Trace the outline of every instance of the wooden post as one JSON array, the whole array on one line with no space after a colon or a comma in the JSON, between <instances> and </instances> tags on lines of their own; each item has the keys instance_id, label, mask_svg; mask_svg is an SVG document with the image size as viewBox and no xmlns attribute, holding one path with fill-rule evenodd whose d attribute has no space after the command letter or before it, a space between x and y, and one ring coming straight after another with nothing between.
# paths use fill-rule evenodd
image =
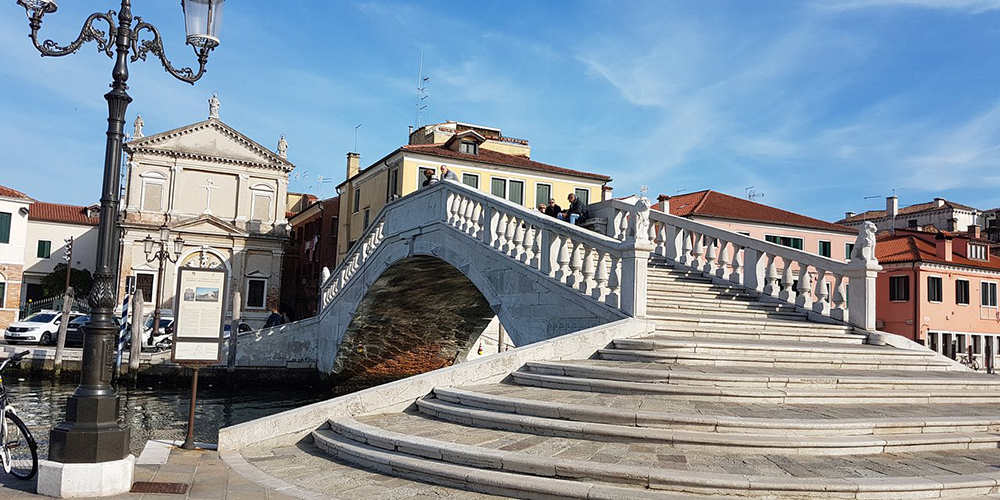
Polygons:
<instances>
[{"instance_id":1,"label":"wooden post","mask_svg":"<svg viewBox=\"0 0 1000 500\"><path fill-rule=\"evenodd\" d=\"M137 288L132 299L131 328L130 334L131 338L131 343L128 374L130 382L134 384L136 380L140 360L142 337L141 333L143 326L143 305L144 299L142 290Z\"/></svg>"},{"instance_id":2,"label":"wooden post","mask_svg":"<svg viewBox=\"0 0 1000 500\"><path fill-rule=\"evenodd\" d=\"M181 446L182 449L189 450L193 450L196 448L194 438L195 415L197 394L198 378L200 367L199 365L190 366L193 370L189 411L188 429L186 439Z\"/></svg>"},{"instance_id":3,"label":"wooden post","mask_svg":"<svg viewBox=\"0 0 1000 500\"><path fill-rule=\"evenodd\" d=\"M62 361L65 345L65 341L68 324L70 320L70 313L75 296L72 287L67 287L64 296L64 300L62 310L62 317L59 325L55 356L53 378L58 379L61 373Z\"/></svg>"},{"instance_id":4,"label":"wooden post","mask_svg":"<svg viewBox=\"0 0 1000 500\"><path fill-rule=\"evenodd\" d=\"M227 373L235 373L239 329L238 328L241 319L240 315L241 295L238 291L233 294L231 330L230 331L228 350Z\"/></svg>"}]
</instances>

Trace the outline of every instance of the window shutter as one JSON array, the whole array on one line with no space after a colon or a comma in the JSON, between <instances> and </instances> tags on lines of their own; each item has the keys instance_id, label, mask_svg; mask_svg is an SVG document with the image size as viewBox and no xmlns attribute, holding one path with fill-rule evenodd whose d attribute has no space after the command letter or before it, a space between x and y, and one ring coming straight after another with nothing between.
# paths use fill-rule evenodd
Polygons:
<instances>
[{"instance_id":1,"label":"window shutter","mask_svg":"<svg viewBox=\"0 0 1000 500\"><path fill-rule=\"evenodd\" d=\"M10 242L11 214L4 212L0 212L0 243L6 244Z\"/></svg>"}]
</instances>

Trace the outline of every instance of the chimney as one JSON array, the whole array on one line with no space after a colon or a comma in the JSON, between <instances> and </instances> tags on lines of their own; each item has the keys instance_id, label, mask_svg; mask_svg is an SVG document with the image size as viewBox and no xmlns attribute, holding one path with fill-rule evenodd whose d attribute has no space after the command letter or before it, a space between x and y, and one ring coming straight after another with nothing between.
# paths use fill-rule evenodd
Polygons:
<instances>
[{"instance_id":1,"label":"chimney","mask_svg":"<svg viewBox=\"0 0 1000 500\"><path fill-rule=\"evenodd\" d=\"M847 212L845 212L845 218L850 218L855 216L856 214L855 212L849 211Z\"/></svg>"},{"instance_id":2,"label":"chimney","mask_svg":"<svg viewBox=\"0 0 1000 500\"><path fill-rule=\"evenodd\" d=\"M946 201L942 198L934 198L934 203L936 208L940 208L944 206L945 202Z\"/></svg>"},{"instance_id":3,"label":"chimney","mask_svg":"<svg viewBox=\"0 0 1000 500\"><path fill-rule=\"evenodd\" d=\"M937 257L951 263L953 256L953 237L939 232L935 237L936 249L936 253Z\"/></svg>"},{"instance_id":4,"label":"chimney","mask_svg":"<svg viewBox=\"0 0 1000 500\"><path fill-rule=\"evenodd\" d=\"M360 154L353 152L348 152L347 155L347 179L349 180L355 176L360 173Z\"/></svg>"},{"instance_id":5,"label":"chimney","mask_svg":"<svg viewBox=\"0 0 1000 500\"><path fill-rule=\"evenodd\" d=\"M662 205L661 206L661 211L665 213L670 213L670 201L669 203L670 196L661 194L657 198L658 204Z\"/></svg>"},{"instance_id":6,"label":"chimney","mask_svg":"<svg viewBox=\"0 0 1000 500\"><path fill-rule=\"evenodd\" d=\"M605 186L602 186L602 201L607 201L611 199L612 199L612 194L613 190L612 186L607 185L603 185Z\"/></svg>"},{"instance_id":7,"label":"chimney","mask_svg":"<svg viewBox=\"0 0 1000 500\"><path fill-rule=\"evenodd\" d=\"M887 216L892 217L896 217L898 214L898 197L894 196L886 197L886 208Z\"/></svg>"},{"instance_id":8,"label":"chimney","mask_svg":"<svg viewBox=\"0 0 1000 500\"><path fill-rule=\"evenodd\" d=\"M972 238L981 239L981 228L978 224L968 225L968 232Z\"/></svg>"},{"instance_id":9,"label":"chimney","mask_svg":"<svg viewBox=\"0 0 1000 500\"><path fill-rule=\"evenodd\" d=\"M957 231L958 223L958 219L956 218L952 218L947 221L948 226L947 230L951 232L953 232Z\"/></svg>"}]
</instances>

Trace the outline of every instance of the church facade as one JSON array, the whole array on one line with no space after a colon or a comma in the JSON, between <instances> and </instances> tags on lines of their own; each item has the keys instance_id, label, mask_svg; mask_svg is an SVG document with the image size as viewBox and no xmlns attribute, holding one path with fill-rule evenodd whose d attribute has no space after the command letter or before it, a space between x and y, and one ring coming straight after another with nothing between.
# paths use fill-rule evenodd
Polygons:
<instances>
[{"instance_id":1,"label":"church facade","mask_svg":"<svg viewBox=\"0 0 1000 500\"><path fill-rule=\"evenodd\" d=\"M241 317L254 328L262 326L271 309L279 304L283 252L288 236L286 209L288 174L295 167L286 158L287 143L281 137L277 153L264 147L218 119L218 99L214 95L210 102L210 115L207 120L153 135L144 136L142 119L138 116L133 137L125 146L128 157L123 203L119 296L124 296L127 282L134 280L135 287L143 290L147 313L152 310L158 293L164 318L170 316L175 295L177 268L187 265L198 267L224 267L230 275L229 296L239 292ZM143 240L149 236L159 243L163 227L170 232L165 247L177 262L165 262L163 283L158 283L158 261L147 258ZM180 255L174 255L175 241L179 237L184 241ZM232 313L233 303L227 306L227 318Z\"/></svg>"}]
</instances>

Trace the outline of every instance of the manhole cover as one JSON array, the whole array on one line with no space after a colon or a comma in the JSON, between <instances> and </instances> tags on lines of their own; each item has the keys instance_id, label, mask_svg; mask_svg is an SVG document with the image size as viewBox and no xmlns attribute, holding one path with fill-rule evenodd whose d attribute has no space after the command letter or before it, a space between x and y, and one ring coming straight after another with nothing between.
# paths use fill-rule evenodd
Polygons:
<instances>
[{"instance_id":1,"label":"manhole cover","mask_svg":"<svg viewBox=\"0 0 1000 500\"><path fill-rule=\"evenodd\" d=\"M148 493L171 494L186 494L188 489L188 485L184 483L149 482L148 482L134 482L130 492L135 493Z\"/></svg>"}]
</instances>

